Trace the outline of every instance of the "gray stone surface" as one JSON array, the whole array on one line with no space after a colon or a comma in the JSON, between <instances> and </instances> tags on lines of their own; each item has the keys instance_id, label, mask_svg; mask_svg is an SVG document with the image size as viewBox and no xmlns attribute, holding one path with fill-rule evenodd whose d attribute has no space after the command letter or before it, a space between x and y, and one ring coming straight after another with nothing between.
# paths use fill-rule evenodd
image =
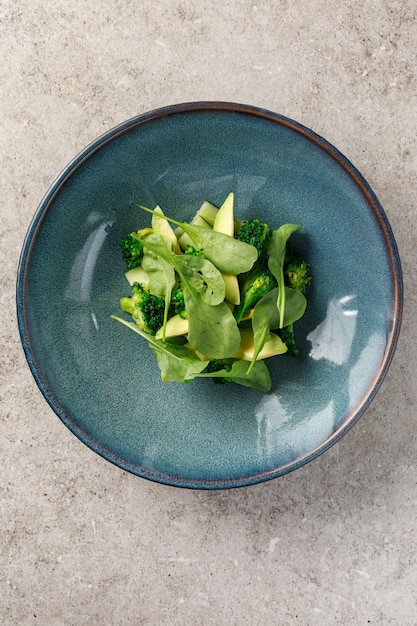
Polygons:
<instances>
[{"instance_id":1,"label":"gray stone surface","mask_svg":"<svg viewBox=\"0 0 417 626\"><path fill-rule=\"evenodd\" d=\"M0 108L1 209L0 460L0 623L4 625L247 625L413 625L417 624L417 518L416 354L415 311L417 290L416 261L417 134L416 7L414 0L350 0L346 2L238 0L128 1L2 0L0 7ZM219 492L190 491L153 484L121 471L88 450L57 419L41 396L26 365L17 330L14 301L16 268L25 232L43 194L66 163L97 135L131 116L166 104L203 99L239 101L272 109L304 123L336 145L360 170L376 192L389 217L400 248L406 287L403 328L396 355L381 392L360 421L339 443L314 462L276 481L244 489Z\"/></svg>"}]
</instances>

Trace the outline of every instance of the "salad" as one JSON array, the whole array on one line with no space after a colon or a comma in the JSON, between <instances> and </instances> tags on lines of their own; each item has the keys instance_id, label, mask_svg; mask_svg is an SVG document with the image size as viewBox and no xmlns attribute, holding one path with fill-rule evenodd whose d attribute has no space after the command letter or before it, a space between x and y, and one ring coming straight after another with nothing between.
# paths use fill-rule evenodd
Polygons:
<instances>
[{"instance_id":1,"label":"salad","mask_svg":"<svg viewBox=\"0 0 417 626\"><path fill-rule=\"evenodd\" d=\"M153 352L164 382L189 382L198 377L209 377L220 383L232 382L264 392L271 390L271 376L265 360L284 353L299 356L294 333L294 325L304 314L307 304L304 292L311 279L309 265L290 245L290 236L302 228L296 224L283 224L276 231L257 219L240 220L235 217L234 194L230 193L220 208L205 200L190 222L181 222L165 214L159 206L152 210L142 205L141 210L151 215L150 226L128 234L121 241L122 258L126 264L125 276L130 286L130 295L120 298L120 305L127 318L114 315L112 317L145 339Z\"/></svg>"}]
</instances>

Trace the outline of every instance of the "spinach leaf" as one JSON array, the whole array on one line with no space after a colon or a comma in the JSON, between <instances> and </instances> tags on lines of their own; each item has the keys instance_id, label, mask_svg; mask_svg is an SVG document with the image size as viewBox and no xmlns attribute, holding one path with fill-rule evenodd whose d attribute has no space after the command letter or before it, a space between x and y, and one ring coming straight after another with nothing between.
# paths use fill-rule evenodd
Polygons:
<instances>
[{"instance_id":1,"label":"spinach leaf","mask_svg":"<svg viewBox=\"0 0 417 626\"><path fill-rule=\"evenodd\" d=\"M277 300L279 289L280 288L276 287L261 298L255 306L252 321L252 328L254 336L254 354L248 370L250 372L271 331L280 328L281 320L280 312L277 308ZM283 325L287 326L293 323L302 317L305 311L307 302L305 296L299 291L284 286L286 304L283 319Z\"/></svg>"},{"instance_id":2,"label":"spinach leaf","mask_svg":"<svg viewBox=\"0 0 417 626\"><path fill-rule=\"evenodd\" d=\"M230 309L224 301L225 293L225 285L220 272L208 259L186 255L174 255L164 238L159 235L152 234L142 239L144 245L173 266L181 280L188 317L189 324L188 339L192 347L197 351L208 357L215 358L225 358L235 353L240 344L240 335L237 323ZM140 235L134 236L140 239Z\"/></svg>"},{"instance_id":3,"label":"spinach leaf","mask_svg":"<svg viewBox=\"0 0 417 626\"><path fill-rule=\"evenodd\" d=\"M240 332L232 312L226 303L222 302L214 306L204 302L193 289L185 286L183 282L185 304L188 315L189 328L188 333L188 340L193 348L207 357L219 359L230 357L238 350L240 343Z\"/></svg>"},{"instance_id":4,"label":"spinach leaf","mask_svg":"<svg viewBox=\"0 0 417 626\"><path fill-rule=\"evenodd\" d=\"M228 235L214 231L212 228L198 225L181 222L165 216L165 219L175 224L183 229L190 237L193 241L196 248L203 249L204 256L209 260L223 273L235 275L249 271L258 257L258 253L255 247L251 245L233 238ZM141 205L141 209L152 214L155 212L150 209Z\"/></svg>"},{"instance_id":5,"label":"spinach leaf","mask_svg":"<svg viewBox=\"0 0 417 626\"><path fill-rule=\"evenodd\" d=\"M163 339L165 339L165 330L171 299L172 290L175 284L175 270L171 263L160 257L147 245L145 240L143 250L143 256L141 264L143 268L146 272L149 278L149 287L152 294L165 299L165 304L163 326ZM150 235L149 239L154 238L158 238L158 243L162 236L160 235Z\"/></svg>"},{"instance_id":6,"label":"spinach leaf","mask_svg":"<svg viewBox=\"0 0 417 626\"><path fill-rule=\"evenodd\" d=\"M278 284L277 307L280 313L279 324L279 328L283 328L286 302L286 294L284 280L284 262L285 258L286 244L290 236L295 232L301 230L301 226L294 224L284 224L278 229L273 231L267 247L268 257L268 265L269 269L276 279Z\"/></svg>"},{"instance_id":7,"label":"spinach leaf","mask_svg":"<svg viewBox=\"0 0 417 626\"><path fill-rule=\"evenodd\" d=\"M208 364L209 360L202 360L193 352L185 346L175 345L159 340L143 331L135 324L127 321L117 316L112 315L112 318L123 324L147 340L150 347L154 352L156 360L161 372L161 377L164 382L187 382L200 373Z\"/></svg>"},{"instance_id":8,"label":"spinach leaf","mask_svg":"<svg viewBox=\"0 0 417 626\"><path fill-rule=\"evenodd\" d=\"M232 381L243 386L254 388L263 392L269 392L271 389L271 382L270 373L264 361L257 361L248 374L248 362L240 359L233 362L231 368L208 373L205 372L195 375L199 377L215 377L228 378Z\"/></svg>"},{"instance_id":9,"label":"spinach leaf","mask_svg":"<svg viewBox=\"0 0 417 626\"><path fill-rule=\"evenodd\" d=\"M181 276L182 280L185 279L188 284L193 287L200 297L203 302L210 305L216 305L224 301L225 295L225 284L220 272L210 261L204 258L188 255L183 255L175 258L174 262L176 265L177 271Z\"/></svg>"},{"instance_id":10,"label":"spinach leaf","mask_svg":"<svg viewBox=\"0 0 417 626\"><path fill-rule=\"evenodd\" d=\"M254 314L252 320L252 327L255 319L255 324L261 324L261 319L268 320L270 330L275 330L280 328L280 314L276 305L279 288L275 287L258 301L254 309ZM304 315L307 304L306 298L302 292L285 286L286 304L283 323L284 327L289 325L300 319Z\"/></svg>"},{"instance_id":11,"label":"spinach leaf","mask_svg":"<svg viewBox=\"0 0 417 626\"><path fill-rule=\"evenodd\" d=\"M177 255L173 254L169 242L162 236L158 234L153 234L143 237L135 233L132 236L142 242L145 249L153 252L154 258L158 259L172 267L186 284L192 285L193 289L201 296L202 300L208 304L216 305L223 301L225 296L225 284L220 272L208 259L189 255Z\"/></svg>"},{"instance_id":12,"label":"spinach leaf","mask_svg":"<svg viewBox=\"0 0 417 626\"><path fill-rule=\"evenodd\" d=\"M298 320L304 315L307 305L307 301L305 295L300 291L296 289L285 287L286 301L285 308L283 325L284 327L294 323Z\"/></svg>"}]
</instances>

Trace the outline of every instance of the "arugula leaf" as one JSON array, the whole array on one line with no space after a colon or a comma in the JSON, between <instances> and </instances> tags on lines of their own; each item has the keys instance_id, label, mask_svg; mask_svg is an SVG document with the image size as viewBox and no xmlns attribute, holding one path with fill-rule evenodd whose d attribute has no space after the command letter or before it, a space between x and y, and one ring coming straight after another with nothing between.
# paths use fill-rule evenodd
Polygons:
<instances>
[{"instance_id":1,"label":"arugula leaf","mask_svg":"<svg viewBox=\"0 0 417 626\"><path fill-rule=\"evenodd\" d=\"M123 324L147 340L150 347L154 352L156 360L161 371L161 377L164 382L187 382L203 371L210 361L200 359L195 353L185 346L175 345L159 340L143 331L135 324L127 321L112 314L112 318Z\"/></svg>"},{"instance_id":2,"label":"arugula leaf","mask_svg":"<svg viewBox=\"0 0 417 626\"><path fill-rule=\"evenodd\" d=\"M284 262L285 258L286 244L290 236L295 232L301 230L301 226L294 224L284 224L278 229L273 231L270 238L267 249L268 255L268 265L269 269L276 279L278 284L277 307L280 313L279 328L283 328L286 302L286 294L284 280Z\"/></svg>"},{"instance_id":3,"label":"arugula leaf","mask_svg":"<svg viewBox=\"0 0 417 626\"><path fill-rule=\"evenodd\" d=\"M271 380L269 370L264 361L257 361L252 368L250 372L248 372L248 362L244 360L240 359L233 362L230 369L224 369L213 372L205 372L195 375L199 377L215 377L228 378L232 381L243 386L254 388L263 392L269 392L271 389Z\"/></svg>"},{"instance_id":4,"label":"arugula leaf","mask_svg":"<svg viewBox=\"0 0 417 626\"><path fill-rule=\"evenodd\" d=\"M196 248L203 249L204 255L210 261L223 273L237 275L249 271L259 256L255 247L251 245L233 238L228 235L214 231L212 228L178 221L165 216L165 219L182 228L190 237L193 241ZM152 214L155 212L150 209L141 205L141 209Z\"/></svg>"}]
</instances>

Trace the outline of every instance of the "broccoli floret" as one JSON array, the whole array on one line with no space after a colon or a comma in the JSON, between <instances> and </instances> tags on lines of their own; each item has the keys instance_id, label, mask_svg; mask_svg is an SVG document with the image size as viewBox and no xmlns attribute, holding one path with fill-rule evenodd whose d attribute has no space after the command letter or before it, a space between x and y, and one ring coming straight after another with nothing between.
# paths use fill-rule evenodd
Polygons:
<instances>
[{"instance_id":1,"label":"broccoli floret","mask_svg":"<svg viewBox=\"0 0 417 626\"><path fill-rule=\"evenodd\" d=\"M189 244L184 252L185 255L195 256L199 257L203 257L203 250L201 249L197 249L190 245Z\"/></svg>"},{"instance_id":2,"label":"broccoli floret","mask_svg":"<svg viewBox=\"0 0 417 626\"><path fill-rule=\"evenodd\" d=\"M267 224L263 223L257 219L251 219L243 223L237 236L238 240L254 246L258 250L258 254L260 255L270 234L269 227Z\"/></svg>"},{"instance_id":3,"label":"broccoli floret","mask_svg":"<svg viewBox=\"0 0 417 626\"><path fill-rule=\"evenodd\" d=\"M241 284L241 303L235 308L234 312L235 320L239 323L247 311L252 307L265 295L270 291L277 286L277 282L275 278L268 268L266 260L258 260L250 271L245 276Z\"/></svg>"},{"instance_id":4,"label":"broccoli floret","mask_svg":"<svg viewBox=\"0 0 417 626\"><path fill-rule=\"evenodd\" d=\"M134 235L138 235L142 237L152 233L154 231L150 228L145 228L127 235L121 240L120 246L122 251L122 259L126 263L128 270L140 266L143 255L143 243L137 239Z\"/></svg>"},{"instance_id":5,"label":"broccoli floret","mask_svg":"<svg viewBox=\"0 0 417 626\"><path fill-rule=\"evenodd\" d=\"M312 278L310 274L310 266L293 248L287 245L287 246L284 264L284 275L287 286L302 292L304 292L307 285L311 282Z\"/></svg>"},{"instance_id":6,"label":"broccoli floret","mask_svg":"<svg viewBox=\"0 0 417 626\"><path fill-rule=\"evenodd\" d=\"M164 317L165 303L163 299L151 294L149 288L144 286L139 283L132 284L132 296L121 298L120 303L121 309L132 316L137 325L143 330L154 336L158 330L163 326Z\"/></svg>"},{"instance_id":7,"label":"broccoli floret","mask_svg":"<svg viewBox=\"0 0 417 626\"><path fill-rule=\"evenodd\" d=\"M205 370L206 373L210 373L215 372L222 370L230 371L232 367L231 363L217 359L209 362ZM226 384L232 382L231 378L227 377L213 376L212 381L217 384Z\"/></svg>"},{"instance_id":8,"label":"broccoli floret","mask_svg":"<svg viewBox=\"0 0 417 626\"><path fill-rule=\"evenodd\" d=\"M296 344L294 333L293 324L290 325L278 330L278 334L283 342L287 347L287 353L285 354L295 357L299 357L301 353L299 349Z\"/></svg>"},{"instance_id":9,"label":"broccoli floret","mask_svg":"<svg viewBox=\"0 0 417 626\"><path fill-rule=\"evenodd\" d=\"M185 306L184 293L182 288L180 284L172 293L171 302L175 312L177 314L184 319L188 319L188 315Z\"/></svg>"}]
</instances>

